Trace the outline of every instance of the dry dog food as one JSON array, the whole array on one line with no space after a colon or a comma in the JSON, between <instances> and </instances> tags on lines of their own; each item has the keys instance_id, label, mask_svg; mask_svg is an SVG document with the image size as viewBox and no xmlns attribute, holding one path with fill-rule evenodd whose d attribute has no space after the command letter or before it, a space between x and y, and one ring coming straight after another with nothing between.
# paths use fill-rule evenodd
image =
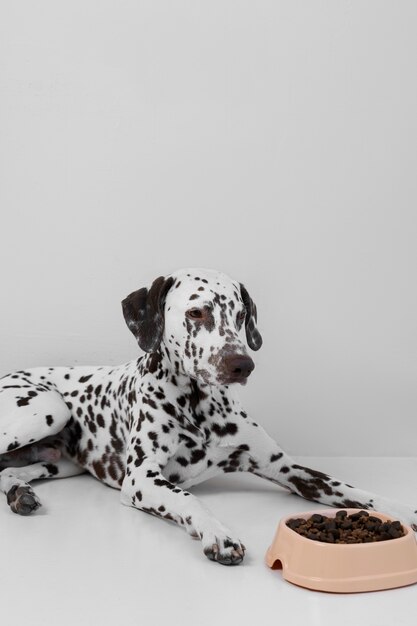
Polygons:
<instances>
[{"instance_id":1,"label":"dry dog food","mask_svg":"<svg viewBox=\"0 0 417 626\"><path fill-rule=\"evenodd\" d=\"M287 526L299 534L309 539L322 542L339 544L366 543L384 541L402 537L405 533L400 521L391 521L383 522L380 518L370 515L367 511L361 510L350 515L345 510L339 510L334 518L318 514L314 514L307 519L297 518L290 519L286 522Z\"/></svg>"}]
</instances>

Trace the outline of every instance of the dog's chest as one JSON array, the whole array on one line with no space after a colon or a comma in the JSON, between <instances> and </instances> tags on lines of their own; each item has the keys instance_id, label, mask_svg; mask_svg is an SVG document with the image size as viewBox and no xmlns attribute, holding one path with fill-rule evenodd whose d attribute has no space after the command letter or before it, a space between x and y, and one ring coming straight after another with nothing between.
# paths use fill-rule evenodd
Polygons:
<instances>
[{"instance_id":1,"label":"dog's chest","mask_svg":"<svg viewBox=\"0 0 417 626\"><path fill-rule=\"evenodd\" d=\"M237 431L237 407L233 397L223 393L202 395L197 403L189 410L179 411L180 416L176 431L177 444L163 471L164 475L172 482L179 483L187 482L210 473L216 465L224 459L228 447L233 444L234 435Z\"/></svg>"},{"instance_id":2,"label":"dog's chest","mask_svg":"<svg viewBox=\"0 0 417 626\"><path fill-rule=\"evenodd\" d=\"M194 435L193 437L185 436L180 438L181 440L175 452L168 461L162 471L166 478L172 482L180 484L189 480L197 478L207 472L219 459L219 447L216 441L208 439L204 436L199 437Z\"/></svg>"}]
</instances>

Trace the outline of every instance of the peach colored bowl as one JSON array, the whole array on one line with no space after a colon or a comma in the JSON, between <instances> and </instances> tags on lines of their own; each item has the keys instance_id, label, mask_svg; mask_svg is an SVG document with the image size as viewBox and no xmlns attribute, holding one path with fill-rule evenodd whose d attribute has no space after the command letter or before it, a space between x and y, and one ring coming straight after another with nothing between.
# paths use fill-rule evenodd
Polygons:
<instances>
[{"instance_id":1,"label":"peach colored bowl","mask_svg":"<svg viewBox=\"0 0 417 626\"><path fill-rule=\"evenodd\" d=\"M273 541L266 555L266 563L271 569L281 565L284 579L297 585L315 590L344 593L371 591L400 587L417 582L417 543L412 529L403 523L405 536L395 539L367 544L330 544L307 539L286 526L287 520L296 517L305 519L316 513L333 518L339 509L327 509L294 514L281 519ZM371 514L380 518L384 521L396 519L372 510ZM361 509L342 509L351 514Z\"/></svg>"}]
</instances>

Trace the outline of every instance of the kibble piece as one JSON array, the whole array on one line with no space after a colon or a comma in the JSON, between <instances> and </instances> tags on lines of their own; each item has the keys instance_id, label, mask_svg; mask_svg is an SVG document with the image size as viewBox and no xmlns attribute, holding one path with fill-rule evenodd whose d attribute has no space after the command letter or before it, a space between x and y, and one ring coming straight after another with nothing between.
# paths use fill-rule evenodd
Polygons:
<instances>
[{"instance_id":1,"label":"kibble piece","mask_svg":"<svg viewBox=\"0 0 417 626\"><path fill-rule=\"evenodd\" d=\"M347 515L347 511L343 510L341 510L337 512L335 516L337 520L338 519L342 519L346 517Z\"/></svg>"}]
</instances>

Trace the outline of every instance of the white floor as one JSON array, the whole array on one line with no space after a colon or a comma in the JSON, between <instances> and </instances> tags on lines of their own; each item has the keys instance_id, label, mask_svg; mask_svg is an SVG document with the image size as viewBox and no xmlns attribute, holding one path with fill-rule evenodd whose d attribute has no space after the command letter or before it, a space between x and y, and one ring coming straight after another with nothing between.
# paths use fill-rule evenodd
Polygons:
<instances>
[{"instance_id":1,"label":"white floor","mask_svg":"<svg viewBox=\"0 0 417 626\"><path fill-rule=\"evenodd\" d=\"M86 475L63 480L39 482L34 486L44 505L33 517L15 516L2 501L0 508L0 622L34 626L135 625L158 626L165 624L175 625L276 624L283 626L335 626L390 626L415 625L417 618L417 585L400 589L373 593L346 595L325 594L302 589L283 581L280 571L269 570L264 563L264 555L280 517L287 514L319 507L285 492L273 485L252 476L228 475L194 488L193 492L201 498L223 522L236 531L247 547L247 557L239 567L226 567L210 562L203 556L199 542L191 539L176 526L119 504L119 492L104 486L90 476ZM300 458L311 467L329 472L353 484L417 506L417 459Z\"/></svg>"}]
</instances>

